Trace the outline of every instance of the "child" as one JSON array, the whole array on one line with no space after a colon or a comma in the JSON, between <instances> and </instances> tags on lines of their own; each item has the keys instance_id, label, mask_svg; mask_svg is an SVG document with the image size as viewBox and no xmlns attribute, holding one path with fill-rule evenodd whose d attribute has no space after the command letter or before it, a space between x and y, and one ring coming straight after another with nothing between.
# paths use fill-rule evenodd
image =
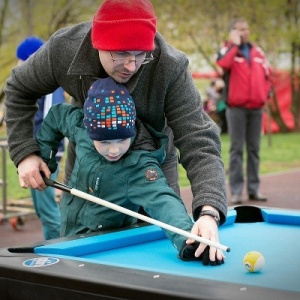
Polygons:
<instances>
[{"instance_id":1,"label":"child","mask_svg":"<svg viewBox=\"0 0 300 300\"><path fill-rule=\"evenodd\" d=\"M167 136L157 132L140 121L136 119L136 112L134 102L125 87L116 83L111 77L104 79L99 79L93 83L88 93L83 109L67 104L57 105L51 108L37 136L42 157L48 164L51 171L55 171L56 163L54 158L59 141L65 136L76 145L76 159L71 178L67 185L126 208L137 212L141 206L152 218L188 231L192 229L193 223L187 212L181 199L168 185L160 166L165 157L165 147L167 143ZM65 192L61 200L62 230L62 236L67 236L104 230L121 228L137 223L136 219L132 217L77 197ZM166 235L180 253L180 258L185 259L185 251L179 251L188 246L194 260L194 250L200 245L186 245L184 236L165 230Z\"/></svg>"}]
</instances>

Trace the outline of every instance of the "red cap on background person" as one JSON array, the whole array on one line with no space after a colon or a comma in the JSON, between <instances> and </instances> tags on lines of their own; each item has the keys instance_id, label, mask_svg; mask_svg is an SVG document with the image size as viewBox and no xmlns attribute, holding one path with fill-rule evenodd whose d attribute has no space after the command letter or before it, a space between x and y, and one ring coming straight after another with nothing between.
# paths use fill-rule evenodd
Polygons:
<instances>
[{"instance_id":1,"label":"red cap on background person","mask_svg":"<svg viewBox=\"0 0 300 300\"><path fill-rule=\"evenodd\" d=\"M25 38L18 46L16 51L16 55L19 60L26 61L29 57L31 55L35 53L44 43L44 41L43 40L39 38L34 36L32 36Z\"/></svg>"},{"instance_id":2,"label":"red cap on background person","mask_svg":"<svg viewBox=\"0 0 300 300\"><path fill-rule=\"evenodd\" d=\"M92 41L93 47L99 50L114 51L125 51L129 50L146 51L153 51L155 47L154 40L156 32L156 16L151 2L147 0L105 0L102 4L94 17L92 27Z\"/></svg>"}]
</instances>

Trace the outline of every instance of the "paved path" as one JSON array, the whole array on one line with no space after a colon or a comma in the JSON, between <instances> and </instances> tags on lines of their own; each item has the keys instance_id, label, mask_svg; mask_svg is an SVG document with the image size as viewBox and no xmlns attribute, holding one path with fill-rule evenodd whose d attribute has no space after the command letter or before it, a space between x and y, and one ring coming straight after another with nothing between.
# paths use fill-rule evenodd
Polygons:
<instances>
[{"instance_id":1,"label":"paved path","mask_svg":"<svg viewBox=\"0 0 300 300\"><path fill-rule=\"evenodd\" d=\"M280 208L299 209L300 211L300 169L295 169L287 172L277 173L265 175L261 175L261 183L260 188L262 193L268 197L268 201L265 202L249 201L245 190L243 196L244 201L243 201L242 205L254 205L272 207ZM189 213L191 212L192 193L190 188L186 188L181 190L181 195L185 202ZM227 189L228 199L230 195L229 189L227 183Z\"/></svg>"},{"instance_id":2,"label":"paved path","mask_svg":"<svg viewBox=\"0 0 300 300\"><path fill-rule=\"evenodd\" d=\"M300 168L286 172L261 176L261 192L269 197L267 202L257 202L249 201L248 202L246 192L244 196L245 201L244 201L243 205L254 205L272 207L294 209L300 209ZM17 231L15 230L7 223L0 225L0 247L5 247L27 245L38 242L43 240L43 236L39 220L34 216L26 220L23 228ZM182 196L190 214L191 209L192 194L190 188L184 188L182 191Z\"/></svg>"}]
</instances>

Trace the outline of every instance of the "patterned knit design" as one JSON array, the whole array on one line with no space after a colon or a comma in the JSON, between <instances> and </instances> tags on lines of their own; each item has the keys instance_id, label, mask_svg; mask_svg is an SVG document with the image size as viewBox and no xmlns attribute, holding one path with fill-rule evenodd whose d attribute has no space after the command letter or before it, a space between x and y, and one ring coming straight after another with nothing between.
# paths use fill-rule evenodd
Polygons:
<instances>
[{"instance_id":1,"label":"patterned knit design","mask_svg":"<svg viewBox=\"0 0 300 300\"><path fill-rule=\"evenodd\" d=\"M134 136L135 132L136 111L133 100L126 88L122 85L116 83L110 77L105 79L98 79L91 87L88 93L88 97L85 102L84 107L84 123L89 133L89 136L94 140L100 140L123 139Z\"/></svg>"}]
</instances>

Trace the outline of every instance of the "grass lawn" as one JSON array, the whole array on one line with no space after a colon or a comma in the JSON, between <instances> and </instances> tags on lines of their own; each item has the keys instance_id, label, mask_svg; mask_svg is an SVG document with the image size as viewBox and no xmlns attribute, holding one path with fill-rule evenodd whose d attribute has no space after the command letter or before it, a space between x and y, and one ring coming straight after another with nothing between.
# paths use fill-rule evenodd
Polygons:
<instances>
[{"instance_id":1,"label":"grass lawn","mask_svg":"<svg viewBox=\"0 0 300 300\"><path fill-rule=\"evenodd\" d=\"M260 157L261 155L260 173L265 174L284 171L295 168L300 168L300 133L288 133L286 134L273 134L270 138L266 135L262 136ZM29 190L21 189L19 186L17 173L15 168L7 153L7 181L8 199L21 199L30 197L30 193ZM229 140L228 135L221 135L222 149L222 156L226 170L228 169L229 147ZM189 181L187 180L185 171L180 165L180 186L182 187L189 186ZM0 129L0 138L5 138L5 130L2 126ZM2 158L1 156L0 176L2 179ZM63 173L64 167L62 164L61 169ZM63 178L62 174L60 174L59 178ZM0 186L0 193L2 193L2 189Z\"/></svg>"},{"instance_id":2,"label":"grass lawn","mask_svg":"<svg viewBox=\"0 0 300 300\"><path fill-rule=\"evenodd\" d=\"M283 134L273 134L270 136L264 135L261 139L260 164L260 174L266 174L284 171L295 168L300 168L300 133L287 133ZM229 161L229 151L230 143L228 135L225 134L221 136L222 150L222 157L226 171L228 169ZM180 165L180 186L183 187L191 185L186 177L185 170ZM244 155L244 163L246 160L246 155Z\"/></svg>"}]
</instances>

